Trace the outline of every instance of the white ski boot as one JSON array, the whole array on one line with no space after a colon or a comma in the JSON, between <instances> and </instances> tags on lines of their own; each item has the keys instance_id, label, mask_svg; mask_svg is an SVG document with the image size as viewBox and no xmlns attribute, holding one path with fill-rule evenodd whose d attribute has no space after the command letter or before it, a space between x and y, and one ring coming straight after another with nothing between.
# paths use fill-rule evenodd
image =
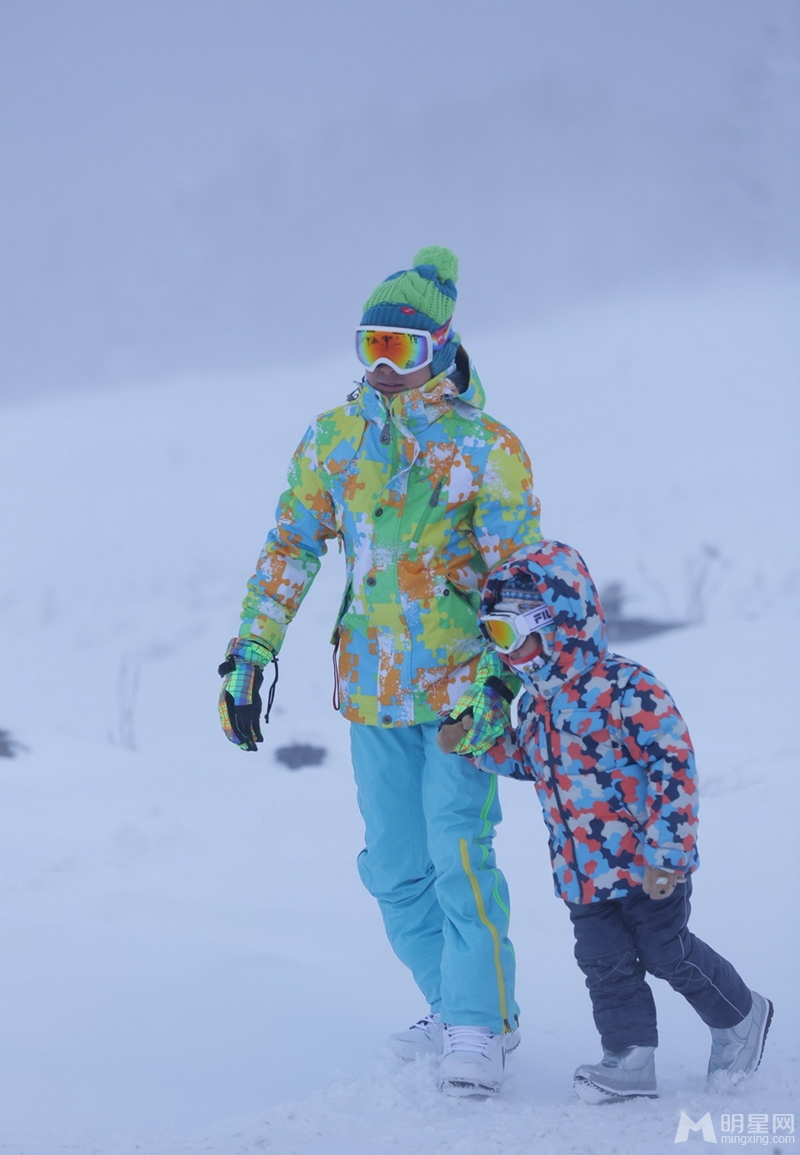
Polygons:
<instances>
[{"instance_id":1,"label":"white ski boot","mask_svg":"<svg viewBox=\"0 0 800 1155\"><path fill-rule=\"evenodd\" d=\"M502 1034L496 1034L485 1028L471 1026L445 1025L443 1032L443 1045L439 1079L439 1090L453 1096L494 1095L499 1091L504 1077L505 1055L519 1044L519 1031Z\"/></svg>"},{"instance_id":2,"label":"white ski boot","mask_svg":"<svg viewBox=\"0 0 800 1155\"><path fill-rule=\"evenodd\" d=\"M408 1030L390 1035L388 1044L391 1051L400 1058L406 1061L411 1061L422 1055L441 1055L443 1028L439 1013L431 1013L415 1023Z\"/></svg>"},{"instance_id":3,"label":"white ski boot","mask_svg":"<svg viewBox=\"0 0 800 1155\"><path fill-rule=\"evenodd\" d=\"M653 1047L632 1046L620 1053L605 1052L600 1063L580 1065L575 1071L573 1085L576 1092L584 1101L594 1104L616 1102L637 1097L657 1098L657 1089Z\"/></svg>"},{"instance_id":4,"label":"white ski boot","mask_svg":"<svg viewBox=\"0 0 800 1155\"><path fill-rule=\"evenodd\" d=\"M774 1011L773 1004L758 993L752 991L753 1001L751 1011L738 1025L725 1029L711 1029L712 1046L707 1077L715 1082L738 1083L755 1072L760 1063Z\"/></svg>"}]
</instances>

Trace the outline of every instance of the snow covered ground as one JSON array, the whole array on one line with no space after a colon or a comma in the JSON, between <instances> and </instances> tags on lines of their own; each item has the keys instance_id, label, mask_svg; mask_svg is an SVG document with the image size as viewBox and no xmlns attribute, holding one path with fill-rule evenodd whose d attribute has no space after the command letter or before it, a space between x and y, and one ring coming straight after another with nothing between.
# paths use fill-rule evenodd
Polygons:
<instances>
[{"instance_id":1,"label":"snow covered ground","mask_svg":"<svg viewBox=\"0 0 800 1155\"><path fill-rule=\"evenodd\" d=\"M800 285L766 275L602 303L536 327L467 343L486 384L489 411L519 431L534 461L545 532L579 547L601 583L623 581L632 614L693 621L690 627L624 647L668 683L689 723L698 750L703 799L693 929L730 957L751 984L776 1001L776 1016L761 1072L728 1097L704 1090L708 1032L680 998L656 981L662 1033L659 1101L597 1109L577 1101L570 1087L573 1067L600 1054L563 906L552 894L543 825L532 789L503 782L505 815L496 848L511 885L524 1035L501 1098L486 1102L443 1099L428 1064L403 1067L384 1052L384 1037L424 1013L412 981L387 948L377 908L360 886L354 863L362 839L347 753L347 726L331 710L330 630L341 587L341 558L329 556L284 648L275 715L256 759L226 744L216 723L217 665L237 624L238 603L273 513L290 455L313 414L340 401L357 370L349 358L248 379L178 381L4 408L0 413L0 725L25 747L15 759L0 759L0 1147L1 1155L236 1155L266 1151L282 1155L609 1153L639 1155L672 1150L681 1109L696 1121L708 1110L721 1143L725 1118L768 1115L770 1147L778 1151L772 1115L793 1112L800 1132L797 856L798 748L794 679L800 600L797 463ZM275 749L295 740L328 748L322 765L293 772L275 762Z\"/></svg>"}]
</instances>

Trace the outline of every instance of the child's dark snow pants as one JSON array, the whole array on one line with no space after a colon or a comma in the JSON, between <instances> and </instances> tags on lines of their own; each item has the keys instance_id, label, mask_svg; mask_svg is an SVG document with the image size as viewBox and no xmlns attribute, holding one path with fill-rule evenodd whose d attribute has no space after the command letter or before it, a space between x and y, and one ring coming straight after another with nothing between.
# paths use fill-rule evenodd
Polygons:
<instances>
[{"instance_id":1,"label":"child's dark snow pants","mask_svg":"<svg viewBox=\"0 0 800 1155\"><path fill-rule=\"evenodd\" d=\"M656 1009L652 993L645 979L645 972L664 980L685 997L709 1028L727 1028L738 1024L750 1011L753 995L730 963L689 931L691 877L677 885L669 899L651 900L640 887L622 898L583 904L568 904L575 936L575 957L586 978L595 1021L604 1049L617 1054L630 1046L658 1046Z\"/></svg>"}]
</instances>

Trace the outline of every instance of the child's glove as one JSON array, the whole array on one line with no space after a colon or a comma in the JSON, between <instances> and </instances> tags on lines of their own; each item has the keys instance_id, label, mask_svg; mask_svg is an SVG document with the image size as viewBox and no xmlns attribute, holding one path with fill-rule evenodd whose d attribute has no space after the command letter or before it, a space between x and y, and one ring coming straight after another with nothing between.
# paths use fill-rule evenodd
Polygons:
<instances>
[{"instance_id":1,"label":"child's glove","mask_svg":"<svg viewBox=\"0 0 800 1155\"><path fill-rule=\"evenodd\" d=\"M261 699L259 692L263 681L263 667L272 660L275 664L275 675L270 689L265 719L268 723L278 676L277 657L270 647L254 639L233 639L228 647L225 660L219 667L218 671L223 680L219 701L219 716L225 734L229 741L248 751L256 751L263 738L260 727Z\"/></svg>"},{"instance_id":2,"label":"child's glove","mask_svg":"<svg viewBox=\"0 0 800 1155\"><path fill-rule=\"evenodd\" d=\"M485 652L479 663L474 684L459 700L454 709L440 723L436 741L443 752L478 757L487 752L512 727L510 707L520 683L502 662L495 650Z\"/></svg>"},{"instance_id":3,"label":"child's glove","mask_svg":"<svg viewBox=\"0 0 800 1155\"><path fill-rule=\"evenodd\" d=\"M437 743L442 751L447 754L456 752L456 747L469 732L473 725L473 715L471 709L458 717L449 714L441 723L437 737Z\"/></svg>"},{"instance_id":4,"label":"child's glove","mask_svg":"<svg viewBox=\"0 0 800 1155\"><path fill-rule=\"evenodd\" d=\"M677 884L685 881L683 874L679 871L671 871L646 865L643 886L643 890L651 899L660 900L668 898L673 892Z\"/></svg>"}]
</instances>

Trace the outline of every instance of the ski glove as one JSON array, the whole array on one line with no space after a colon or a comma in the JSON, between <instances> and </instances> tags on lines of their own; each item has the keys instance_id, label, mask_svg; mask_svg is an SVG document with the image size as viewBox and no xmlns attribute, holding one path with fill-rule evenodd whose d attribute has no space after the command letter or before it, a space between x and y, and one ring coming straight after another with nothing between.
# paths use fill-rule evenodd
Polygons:
<instances>
[{"instance_id":1,"label":"ski glove","mask_svg":"<svg viewBox=\"0 0 800 1155\"><path fill-rule=\"evenodd\" d=\"M459 700L455 707L440 724L437 742L443 752L478 757L485 753L512 727L510 707L521 681L511 673L494 650L486 650L479 663L474 684Z\"/></svg>"},{"instance_id":2,"label":"ski glove","mask_svg":"<svg viewBox=\"0 0 800 1155\"><path fill-rule=\"evenodd\" d=\"M242 639L236 638L231 641L226 652L226 659L219 667L218 672L223 678L222 688L219 700L219 716L226 737L243 750L256 751L258 743L263 741L260 725L260 717L262 706L260 691L263 680L263 669L271 660L275 667L275 674L269 691L265 721L268 723L278 677L277 654L267 644L255 639Z\"/></svg>"}]
</instances>

